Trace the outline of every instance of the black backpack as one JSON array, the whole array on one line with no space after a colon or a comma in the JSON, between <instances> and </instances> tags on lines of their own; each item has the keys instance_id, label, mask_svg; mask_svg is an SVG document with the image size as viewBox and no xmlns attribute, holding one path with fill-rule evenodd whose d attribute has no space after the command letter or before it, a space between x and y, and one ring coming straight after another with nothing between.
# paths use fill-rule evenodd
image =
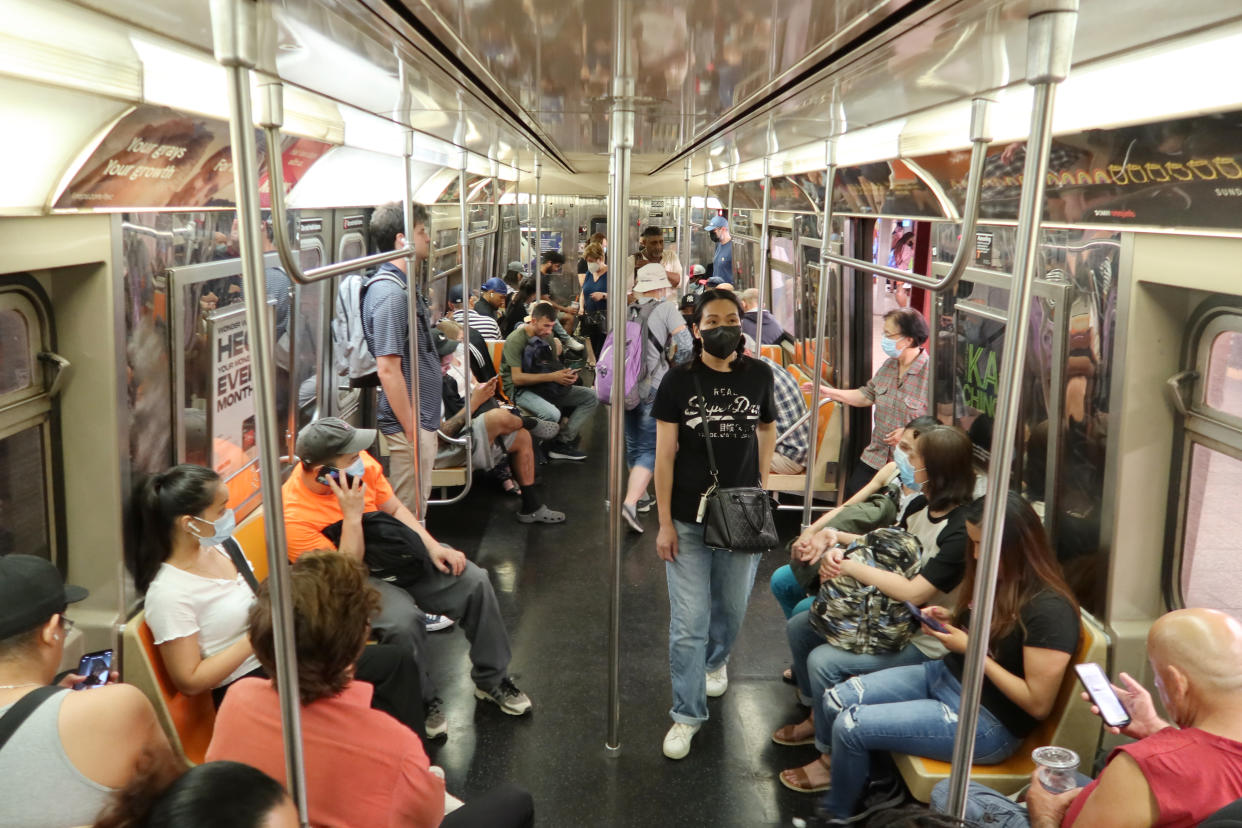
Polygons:
<instances>
[{"instance_id":1,"label":"black backpack","mask_svg":"<svg viewBox=\"0 0 1242 828\"><path fill-rule=\"evenodd\" d=\"M531 337L524 349L522 357L522 373L527 374L548 374L557 372L563 369L563 365L557 357L551 345L544 339L537 337ZM556 405L564 396L568 387L555 382L550 381L526 386L525 387Z\"/></svg>"}]
</instances>

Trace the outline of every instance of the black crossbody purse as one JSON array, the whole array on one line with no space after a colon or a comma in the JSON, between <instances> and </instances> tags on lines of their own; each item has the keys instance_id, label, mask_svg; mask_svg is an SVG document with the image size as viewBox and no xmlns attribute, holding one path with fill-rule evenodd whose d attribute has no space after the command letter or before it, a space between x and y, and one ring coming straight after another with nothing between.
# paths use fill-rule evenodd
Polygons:
<instances>
[{"instance_id":1,"label":"black crossbody purse","mask_svg":"<svg viewBox=\"0 0 1242 828\"><path fill-rule=\"evenodd\" d=\"M719 487L719 473L710 438L705 400L698 377L694 376L695 389L698 396L712 484L700 499L698 521L704 525L704 543L708 546L749 553L768 551L779 546L779 538L775 528L770 499L766 491L759 486Z\"/></svg>"}]
</instances>

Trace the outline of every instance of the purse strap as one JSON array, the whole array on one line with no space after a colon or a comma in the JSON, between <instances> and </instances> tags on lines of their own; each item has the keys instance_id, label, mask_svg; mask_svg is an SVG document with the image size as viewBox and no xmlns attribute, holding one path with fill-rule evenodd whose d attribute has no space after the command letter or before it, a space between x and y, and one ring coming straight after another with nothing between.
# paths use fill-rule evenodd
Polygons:
<instances>
[{"instance_id":1,"label":"purse strap","mask_svg":"<svg viewBox=\"0 0 1242 828\"><path fill-rule=\"evenodd\" d=\"M708 418L705 402L705 397L703 393L698 375L692 372L692 378L699 401L699 405L703 429L703 434L706 444L709 468L709 472L713 480L713 489L719 486L719 476L709 433Z\"/></svg>"},{"instance_id":2,"label":"purse strap","mask_svg":"<svg viewBox=\"0 0 1242 828\"><path fill-rule=\"evenodd\" d=\"M59 692L66 690L66 688L55 685L40 687L24 696L12 705L9 709L0 719L0 750L36 709L47 700Z\"/></svg>"}]
</instances>

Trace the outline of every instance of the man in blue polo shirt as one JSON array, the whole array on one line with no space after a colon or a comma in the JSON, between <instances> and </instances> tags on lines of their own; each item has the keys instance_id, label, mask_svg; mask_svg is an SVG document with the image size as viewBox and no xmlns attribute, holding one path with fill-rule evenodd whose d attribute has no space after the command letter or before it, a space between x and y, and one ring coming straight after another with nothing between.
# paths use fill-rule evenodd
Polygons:
<instances>
[{"instance_id":1,"label":"man in blue polo shirt","mask_svg":"<svg viewBox=\"0 0 1242 828\"><path fill-rule=\"evenodd\" d=\"M712 277L721 279L725 283L732 284L734 280L733 257L732 242L727 220L723 216L715 215L704 228L709 234L712 241L717 244L713 259Z\"/></svg>"},{"instance_id":2,"label":"man in blue polo shirt","mask_svg":"<svg viewBox=\"0 0 1242 828\"><path fill-rule=\"evenodd\" d=\"M411 412L409 330L406 257L382 264L364 284L361 311L366 344L375 358L381 387L377 409L377 424L388 445L390 458L389 480L398 498L405 504L419 503L418 517L425 518L426 502L431 486L431 474L438 446L436 431L439 427L442 402L440 362L431 333L431 311L423 296L418 295L416 316L419 401L419 412ZM375 251L384 253L404 247L409 242L413 247L418 264L429 256L430 241L426 225L428 211L421 205L413 206L413 226L407 238L402 203L394 202L376 207L371 219L370 232ZM418 438L420 462L415 468L413 441Z\"/></svg>"}]
</instances>

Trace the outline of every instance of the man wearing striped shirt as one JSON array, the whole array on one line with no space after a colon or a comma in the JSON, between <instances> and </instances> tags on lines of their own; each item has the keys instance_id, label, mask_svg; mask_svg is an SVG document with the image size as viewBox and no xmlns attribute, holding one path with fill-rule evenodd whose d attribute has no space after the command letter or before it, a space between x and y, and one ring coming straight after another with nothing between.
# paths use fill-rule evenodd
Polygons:
<instances>
[{"instance_id":1,"label":"man wearing striped shirt","mask_svg":"<svg viewBox=\"0 0 1242 828\"><path fill-rule=\"evenodd\" d=\"M789 431L807 412L806 404L798 383L786 369L768 357L758 354L753 337L745 333L744 338L747 355L758 358L772 369L776 412L776 429L778 437ZM809 447L808 438L809 424L805 420L800 426L778 442L773 453L769 469L776 474L802 474L805 470Z\"/></svg>"},{"instance_id":2,"label":"man wearing striped shirt","mask_svg":"<svg viewBox=\"0 0 1242 828\"><path fill-rule=\"evenodd\" d=\"M496 293L493 282L499 282L507 293L507 286L499 279L491 279L483 286L485 294L473 308L469 310L469 324L472 332L477 331L484 339L493 340L502 339L498 322L494 314L494 307L486 297L488 293ZM461 283L450 286L447 296L447 313L453 321L460 326L467 311L463 307ZM493 310L492 314L479 313L479 307L484 306ZM502 301L505 293L500 293Z\"/></svg>"}]
</instances>

